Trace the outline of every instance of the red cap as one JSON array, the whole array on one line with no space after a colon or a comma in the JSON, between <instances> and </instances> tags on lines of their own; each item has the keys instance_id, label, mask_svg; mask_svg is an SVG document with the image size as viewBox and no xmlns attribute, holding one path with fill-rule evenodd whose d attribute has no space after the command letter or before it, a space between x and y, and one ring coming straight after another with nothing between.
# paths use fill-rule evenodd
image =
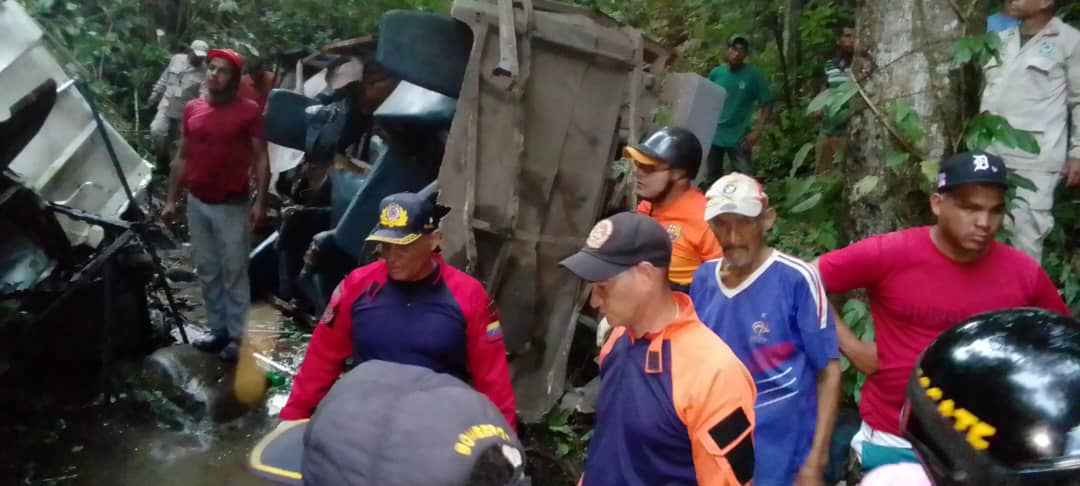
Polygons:
<instances>
[{"instance_id":1,"label":"red cap","mask_svg":"<svg viewBox=\"0 0 1080 486\"><path fill-rule=\"evenodd\" d=\"M207 62L208 62L216 57L221 57L226 59L235 65L238 74L243 70L244 64L244 60L242 56L232 49L212 49L207 54Z\"/></svg>"}]
</instances>

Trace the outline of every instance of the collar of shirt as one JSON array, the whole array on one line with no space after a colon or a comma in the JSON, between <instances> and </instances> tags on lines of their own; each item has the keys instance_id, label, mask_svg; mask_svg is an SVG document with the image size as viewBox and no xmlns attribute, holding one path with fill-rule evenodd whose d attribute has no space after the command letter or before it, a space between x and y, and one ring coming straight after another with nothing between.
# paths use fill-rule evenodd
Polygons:
<instances>
[{"instance_id":1,"label":"collar of shirt","mask_svg":"<svg viewBox=\"0 0 1080 486\"><path fill-rule=\"evenodd\" d=\"M641 339L649 341L648 349L644 366L646 373L653 374L663 374L663 342L674 338L691 325L700 322L695 310L688 295L680 292L674 292L673 297L679 311L678 316L658 331L647 333L639 338L635 338L628 328L626 334L632 344Z\"/></svg>"}]
</instances>

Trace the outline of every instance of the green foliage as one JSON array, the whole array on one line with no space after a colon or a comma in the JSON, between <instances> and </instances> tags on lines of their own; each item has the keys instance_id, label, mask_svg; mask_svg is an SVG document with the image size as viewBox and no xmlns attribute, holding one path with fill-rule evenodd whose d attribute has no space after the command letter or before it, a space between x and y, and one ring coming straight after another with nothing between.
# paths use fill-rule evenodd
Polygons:
<instances>
[{"instance_id":1,"label":"green foliage","mask_svg":"<svg viewBox=\"0 0 1080 486\"><path fill-rule=\"evenodd\" d=\"M137 2L122 0L22 0L26 8L44 28L52 51L77 75L91 82L96 92L104 98L110 120L138 147L141 140L132 129L124 130L125 122L139 120L138 133L144 133L156 109L144 103L172 53L180 52L195 38L206 40L213 47L229 45L249 57L267 56L302 46L318 47L332 41L373 34L382 13L391 9L421 10L447 13L451 2L443 0L307 0L296 2L289 0L177 0L173 2ZM176 4L175 12L167 8L169 4Z\"/></svg>"},{"instance_id":2,"label":"green foliage","mask_svg":"<svg viewBox=\"0 0 1080 486\"><path fill-rule=\"evenodd\" d=\"M857 299L849 299L841 309L841 315L844 321L858 338L865 341L874 341L874 331L872 319L869 309L864 301ZM841 387L843 399L852 405L857 404L861 397L861 388L866 379L866 375L854 369L846 358L841 358L842 380Z\"/></svg>"},{"instance_id":3,"label":"green foliage","mask_svg":"<svg viewBox=\"0 0 1080 486\"><path fill-rule=\"evenodd\" d=\"M876 189L879 185L881 181L881 177L874 175L867 175L858 181L853 187L851 194L851 199L853 202L861 199Z\"/></svg>"},{"instance_id":4,"label":"green foliage","mask_svg":"<svg viewBox=\"0 0 1080 486\"><path fill-rule=\"evenodd\" d=\"M987 112L983 112L973 118L968 124L964 139L966 147L970 150L986 150L992 143L997 142L1009 148L1020 149L1032 154L1040 153L1040 147L1032 134L1028 132L1014 128L1005 118Z\"/></svg>"},{"instance_id":5,"label":"green foliage","mask_svg":"<svg viewBox=\"0 0 1080 486\"><path fill-rule=\"evenodd\" d=\"M960 38L954 42L952 51L954 64L958 66L973 62L980 66L986 65L992 59L996 57L1000 44L1000 39L996 33L984 33L978 35Z\"/></svg>"},{"instance_id":6,"label":"green foliage","mask_svg":"<svg viewBox=\"0 0 1080 486\"><path fill-rule=\"evenodd\" d=\"M804 164L810 151L814 149L814 145L810 143L805 143L796 154L793 160L791 169L789 173L789 177L794 177L798 171Z\"/></svg>"},{"instance_id":7,"label":"green foliage","mask_svg":"<svg viewBox=\"0 0 1080 486\"><path fill-rule=\"evenodd\" d=\"M534 470L529 473L535 478L543 478L542 484L570 484L580 477L583 471L588 443L593 434L593 428L591 424L584 421L582 417L566 409L555 407L546 414L538 424L528 425L523 436L531 437L542 449L551 453L551 458L546 454L541 456L533 455L529 465ZM551 477L556 474L563 477Z\"/></svg>"},{"instance_id":8,"label":"green foliage","mask_svg":"<svg viewBox=\"0 0 1080 486\"><path fill-rule=\"evenodd\" d=\"M788 253L807 260L812 260L821 254L838 246L840 241L840 233L835 216L834 207L841 193L843 179L837 174L826 174L801 177L791 176L766 184L766 190L770 197L770 205L778 212L778 220L768 235L770 245Z\"/></svg>"},{"instance_id":9,"label":"green foliage","mask_svg":"<svg viewBox=\"0 0 1080 486\"><path fill-rule=\"evenodd\" d=\"M919 145L925 140L926 136L924 125L921 117L912 104L906 100L894 100L887 105L887 112L890 122L898 129L905 139L915 145Z\"/></svg>"},{"instance_id":10,"label":"green foliage","mask_svg":"<svg viewBox=\"0 0 1080 486\"><path fill-rule=\"evenodd\" d=\"M847 107L849 102L858 92L854 83L850 82L846 82L838 86L824 90L812 99L806 110L810 114L823 111L827 116L832 117L836 116Z\"/></svg>"}]
</instances>

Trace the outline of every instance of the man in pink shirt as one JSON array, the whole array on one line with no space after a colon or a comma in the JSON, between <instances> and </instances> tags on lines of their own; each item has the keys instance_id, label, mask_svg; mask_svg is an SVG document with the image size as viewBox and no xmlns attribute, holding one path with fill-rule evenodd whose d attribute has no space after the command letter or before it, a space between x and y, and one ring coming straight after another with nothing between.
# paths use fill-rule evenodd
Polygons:
<instances>
[{"instance_id":1,"label":"man in pink shirt","mask_svg":"<svg viewBox=\"0 0 1080 486\"><path fill-rule=\"evenodd\" d=\"M1013 307L1037 307L1068 315L1068 310L1051 280L1032 257L993 239L1003 224L1007 170L999 157L984 153L960 153L942 163L935 192L930 198L931 209L938 221L934 226L913 228L871 237L823 255L817 262L826 290L835 294L863 288L867 291L877 341L862 341L838 318L837 331L840 351L867 377L859 403L863 425L851 444L865 471L882 464L917 461L908 442L899 436L899 422L907 380L920 353L941 333L956 323L978 313Z\"/></svg>"}]
</instances>

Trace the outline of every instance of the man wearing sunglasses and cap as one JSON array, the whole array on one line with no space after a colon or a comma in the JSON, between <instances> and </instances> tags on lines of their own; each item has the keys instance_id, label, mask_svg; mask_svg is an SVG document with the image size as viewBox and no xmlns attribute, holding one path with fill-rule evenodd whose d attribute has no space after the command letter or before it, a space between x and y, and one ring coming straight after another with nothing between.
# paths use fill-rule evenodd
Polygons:
<instances>
[{"instance_id":1,"label":"man wearing sunglasses and cap","mask_svg":"<svg viewBox=\"0 0 1080 486\"><path fill-rule=\"evenodd\" d=\"M698 137L685 128L667 126L650 135L644 142L627 146L623 154L632 161L635 178L635 192L640 201L636 212L652 217L665 228L672 243L672 257L667 271L672 289L686 293L695 271L704 262L718 258L722 255L721 247L704 220L705 197L692 183L701 165L702 149ZM606 318L600 321L597 330L597 347L602 346L611 327Z\"/></svg>"},{"instance_id":2,"label":"man wearing sunglasses and cap","mask_svg":"<svg viewBox=\"0 0 1080 486\"><path fill-rule=\"evenodd\" d=\"M641 200L636 212L653 217L665 228L672 243L672 257L669 267L669 278L674 290L687 292L694 273L703 262L719 258L722 254L721 247L706 223L704 218L706 198L692 183L701 164L702 150L696 135L686 129L678 127L664 127L639 144L635 144L625 147L624 154L634 162L636 193Z\"/></svg>"},{"instance_id":3,"label":"man wearing sunglasses and cap","mask_svg":"<svg viewBox=\"0 0 1080 486\"><path fill-rule=\"evenodd\" d=\"M441 240L437 224L450 211L415 193L400 193L385 197L380 204L379 224L367 240L378 243L382 259L352 271L338 286L316 328L286 404L279 415L283 421L309 418L350 360L354 366L372 359L419 366L451 375L470 384L490 399L513 428L516 423L514 400L497 309L479 281L445 263L437 251Z\"/></svg>"},{"instance_id":4,"label":"man wearing sunglasses and cap","mask_svg":"<svg viewBox=\"0 0 1080 486\"><path fill-rule=\"evenodd\" d=\"M697 484L706 486L750 484L754 470L753 430L755 390L751 375L727 346L699 320L688 295L670 290L667 273L671 255L671 240L661 225L645 215L625 212L596 223L582 249L559 264L591 284L590 304L606 315L615 328L600 353L601 392L597 402L596 426L590 445L582 482L583 486Z\"/></svg>"},{"instance_id":5,"label":"man wearing sunglasses and cap","mask_svg":"<svg viewBox=\"0 0 1080 486\"><path fill-rule=\"evenodd\" d=\"M183 189L187 190L187 222L197 271L201 285L211 335L192 343L199 350L218 353L223 361L235 361L239 351L239 341L244 334L250 302L250 290L248 270L251 230L262 225L266 216L270 171L261 109L254 100L236 96L245 60L232 49L214 49L207 54L207 96L194 99L184 107L180 148L172 164L166 202L161 215L163 222L170 223L176 219L179 198ZM253 173L256 184L255 199L252 204L249 184Z\"/></svg>"},{"instance_id":6,"label":"man wearing sunglasses and cap","mask_svg":"<svg viewBox=\"0 0 1080 486\"><path fill-rule=\"evenodd\" d=\"M189 101L205 93L206 67L205 60L209 50L208 44L202 40L195 40L184 53L176 54L171 57L167 66L155 84L147 101L150 105L157 103L157 111L149 127L159 170L167 172L176 143L180 136L181 120L184 108Z\"/></svg>"}]
</instances>

